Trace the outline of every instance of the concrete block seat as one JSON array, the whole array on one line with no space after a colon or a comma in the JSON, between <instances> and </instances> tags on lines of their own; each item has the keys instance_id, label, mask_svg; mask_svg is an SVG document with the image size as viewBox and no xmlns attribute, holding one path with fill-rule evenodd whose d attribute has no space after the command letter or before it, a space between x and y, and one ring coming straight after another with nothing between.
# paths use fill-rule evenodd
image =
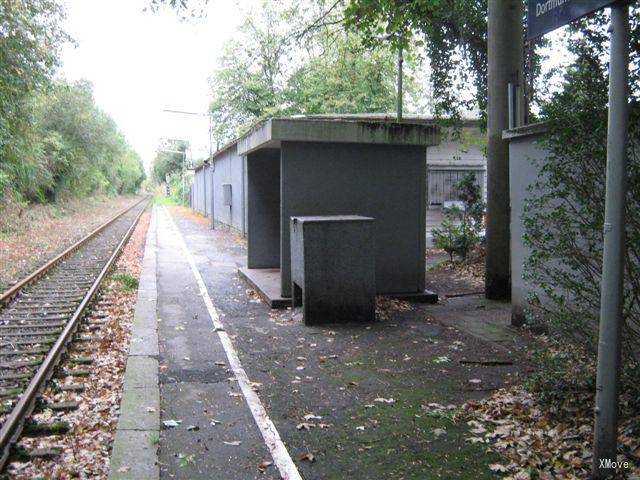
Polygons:
<instances>
[{"instance_id":1,"label":"concrete block seat","mask_svg":"<svg viewBox=\"0 0 640 480\"><path fill-rule=\"evenodd\" d=\"M290 222L291 236L291 286L293 307L302 305L304 325L349 322L367 322L375 320L375 255L374 218L352 215L328 216L312 216L292 217Z\"/></svg>"}]
</instances>

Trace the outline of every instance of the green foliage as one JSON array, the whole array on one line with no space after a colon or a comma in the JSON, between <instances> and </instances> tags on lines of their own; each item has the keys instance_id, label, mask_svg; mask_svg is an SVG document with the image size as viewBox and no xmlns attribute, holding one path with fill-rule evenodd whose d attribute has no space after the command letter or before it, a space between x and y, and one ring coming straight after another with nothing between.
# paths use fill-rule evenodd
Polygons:
<instances>
[{"instance_id":1,"label":"green foliage","mask_svg":"<svg viewBox=\"0 0 640 480\"><path fill-rule=\"evenodd\" d=\"M177 205L182 205L184 197L185 204L189 202L188 191L188 186L185 181L185 191L183 196L182 185L182 177L181 173L173 173L170 177L170 199L172 204Z\"/></svg>"},{"instance_id":2,"label":"green foliage","mask_svg":"<svg viewBox=\"0 0 640 480\"><path fill-rule=\"evenodd\" d=\"M350 0L345 12L347 26L363 34L369 45L380 44L380 36L387 36L396 48L410 45L414 35L418 37L417 46L424 46L426 55L430 60L436 114L450 116L455 122L462 111L479 108L482 113L486 108L487 48L487 0L420 0L408 2L399 2L395 0ZM463 94L471 84L476 89L473 96Z\"/></svg>"},{"instance_id":3,"label":"green foliage","mask_svg":"<svg viewBox=\"0 0 640 480\"><path fill-rule=\"evenodd\" d=\"M152 168L152 179L154 184L160 187L161 192L160 196L166 204L180 205L189 200L188 195L188 185L185 180L185 191L183 195L183 179L182 175L185 168L185 158L186 152L189 146L187 142L181 140L171 139L164 139L160 142ZM167 176L169 180L170 194L167 200L166 191L166 182Z\"/></svg>"},{"instance_id":4,"label":"green foliage","mask_svg":"<svg viewBox=\"0 0 640 480\"><path fill-rule=\"evenodd\" d=\"M86 81L81 81L74 83L58 82L51 87L46 96L40 97L36 120L43 140L40 159L47 174L40 189L50 200L60 193L71 193L81 195L86 195L97 192L114 194L133 193L137 190L144 177L141 161L135 152L128 146L124 137L118 130L114 122L94 104L91 84Z\"/></svg>"},{"instance_id":5,"label":"green foliage","mask_svg":"<svg viewBox=\"0 0 640 480\"><path fill-rule=\"evenodd\" d=\"M165 183L165 179L167 175L181 174L184 166L186 152L189 146L187 142L181 140L169 139L163 139L159 144L153 164L152 171L152 178L156 184L160 185Z\"/></svg>"},{"instance_id":6,"label":"green foliage","mask_svg":"<svg viewBox=\"0 0 640 480\"><path fill-rule=\"evenodd\" d=\"M536 395L539 400L547 405L556 406L565 404L569 402L580 402L584 406L585 397L593 397L595 390L595 365L591 358L578 349L569 349L551 342L545 342L533 348L530 363L532 373L527 377L526 384L527 389Z\"/></svg>"},{"instance_id":7,"label":"green foliage","mask_svg":"<svg viewBox=\"0 0 640 480\"><path fill-rule=\"evenodd\" d=\"M582 348L593 361L597 353L597 346L603 243L607 123L607 79L605 42L607 25L606 16L598 15L580 23L573 31L570 47L577 59L566 74L563 89L544 106L543 114L549 123L549 134L545 141L550 156L539 165L541 173L532 187L523 217L525 228L525 245L532 251L525 269L525 277L538 291L531 296L528 322L547 330L552 337L559 339L570 348ZM640 381L638 366L640 354L640 220L635 214L640 208L640 106L638 102L640 55L637 47L640 43L640 8L632 6L631 63L631 109L627 180L628 185L623 319L623 387L637 392Z\"/></svg>"},{"instance_id":8,"label":"green foliage","mask_svg":"<svg viewBox=\"0 0 640 480\"><path fill-rule=\"evenodd\" d=\"M0 197L11 198L15 201L53 201L60 195L84 195L96 193L134 193L144 178L141 161L127 144L111 119L95 105L90 84L86 82L69 83L51 80L58 63L61 45L70 38L62 31L63 9L57 0L0 0Z\"/></svg>"},{"instance_id":9,"label":"green foliage","mask_svg":"<svg viewBox=\"0 0 640 480\"><path fill-rule=\"evenodd\" d=\"M477 183L474 174L467 174L455 187L465 208L454 206L445 210L445 218L440 228L433 228L432 233L435 247L446 250L453 262L453 255L457 254L465 260L470 250L481 242L481 231L483 226L484 206L481 188Z\"/></svg>"},{"instance_id":10,"label":"green foliage","mask_svg":"<svg viewBox=\"0 0 640 480\"><path fill-rule=\"evenodd\" d=\"M111 279L116 282L120 284L122 291L132 291L137 290L139 283L139 279L129 274L125 273L119 273L112 276Z\"/></svg>"},{"instance_id":11,"label":"green foliage","mask_svg":"<svg viewBox=\"0 0 640 480\"><path fill-rule=\"evenodd\" d=\"M348 27L361 33L369 45L379 45L381 36L386 36L396 49L402 46L414 45L418 52L424 52L430 63L435 115L443 126L460 126L462 114L466 111L479 111L482 120L486 120L487 92L487 0L415 0L409 1L387 0L349 0L345 13L345 22ZM543 37L525 44L525 69L526 94L531 103L538 100L538 84L542 82L539 48L548 44Z\"/></svg>"},{"instance_id":12,"label":"green foliage","mask_svg":"<svg viewBox=\"0 0 640 480\"><path fill-rule=\"evenodd\" d=\"M14 154L20 150L23 131L28 128L32 104L30 95L35 91L47 86L50 78L58 64L61 45L69 39L60 27L64 16L61 4L56 0L29 0L25 1L7 0L0 0L0 158L4 157L7 150Z\"/></svg>"},{"instance_id":13,"label":"green foliage","mask_svg":"<svg viewBox=\"0 0 640 480\"><path fill-rule=\"evenodd\" d=\"M384 112L394 113L396 101L396 57L387 44L367 48L359 34L346 32L342 27L338 0L327 7L323 1L310 1L303 2L265 2L259 12L252 12L240 29L227 44L210 81L213 97L210 107L214 121L214 135L223 143L230 140L258 120L268 117L301 114ZM419 89L413 75L418 66L410 58L405 61L405 98L415 102Z\"/></svg>"},{"instance_id":14,"label":"green foliage","mask_svg":"<svg viewBox=\"0 0 640 480\"><path fill-rule=\"evenodd\" d=\"M356 35L343 34L332 38L321 37L317 40L323 44L324 55L312 59L295 70L288 80L285 95L290 112L304 114L342 113L393 112L396 106L396 59L388 50L379 49L373 50L364 48Z\"/></svg>"}]
</instances>

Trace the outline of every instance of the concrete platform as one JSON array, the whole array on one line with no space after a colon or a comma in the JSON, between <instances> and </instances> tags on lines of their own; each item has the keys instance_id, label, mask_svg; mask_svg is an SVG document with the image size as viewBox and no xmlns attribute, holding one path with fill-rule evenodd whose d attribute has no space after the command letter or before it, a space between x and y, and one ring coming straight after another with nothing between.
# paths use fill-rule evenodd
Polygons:
<instances>
[{"instance_id":1,"label":"concrete platform","mask_svg":"<svg viewBox=\"0 0 640 480\"><path fill-rule=\"evenodd\" d=\"M250 285L270 307L274 309L291 307L292 303L291 298L285 298L280 295L281 278L279 269L251 269L244 267L238 269L238 275ZM434 304L438 302L438 295L432 291L426 290L423 292L410 292L385 295L391 298L413 302Z\"/></svg>"},{"instance_id":2,"label":"concrete platform","mask_svg":"<svg viewBox=\"0 0 640 480\"><path fill-rule=\"evenodd\" d=\"M154 478L132 462L136 456L151 468L157 449L160 480L273 480L290 479L467 478L470 472L479 477L492 478L487 466L497 461L484 445L469 444L467 427L452 425L448 419L413 415L427 401L445 405L479 399L521 375L515 354L477 337L503 339L500 328L508 309L495 310L476 299L454 299L434 305L412 303L409 309L388 306L388 319L367 325L303 326L296 311L272 311L266 303L246 294L247 284L238 274L238 259L245 257L247 248L234 234L214 229L184 209L171 208L175 229L164 207L160 209L157 224L157 324L159 344L158 368L151 359L132 360L128 386L141 390L160 382L160 435L143 430L122 430L122 442L113 448L121 459L114 472L125 466L138 469L137 479ZM256 394L300 476L283 476L278 468L239 382ZM474 360L506 359L513 363L488 368L459 363L461 359ZM143 451L131 456L124 447L133 443ZM377 397L394 398L394 404L382 405L374 401ZM445 368L433 361L440 355L451 359ZM448 435L435 439L433 428L444 428ZM447 328L448 324L474 329L475 335L467 335L462 328ZM482 380L477 389L470 388L469 378ZM278 271L266 272L277 287ZM236 360L244 369L243 376L235 373ZM303 422L316 425L314 429L297 428ZM224 349L234 349L233 364ZM318 457L314 463L306 460L308 452ZM324 425L304 417L319 416ZM166 420L176 420L177 426L163 425ZM142 367L152 371L138 376ZM493 322L482 330L479 323Z\"/></svg>"},{"instance_id":3,"label":"concrete platform","mask_svg":"<svg viewBox=\"0 0 640 480\"><path fill-rule=\"evenodd\" d=\"M157 268L157 210L154 206L147 235L132 330L130 346L124 380L124 385L117 428L112 449L109 480L156 480L161 477L158 462L158 443L160 432L160 397L158 377L158 343L156 310L158 301L156 276Z\"/></svg>"},{"instance_id":4,"label":"concrete platform","mask_svg":"<svg viewBox=\"0 0 640 480\"><path fill-rule=\"evenodd\" d=\"M273 268L271 269L250 269L245 267L237 269L239 276L245 280L260 296L272 309L289 307L293 304L291 298L285 298L280 295L281 287L281 280L280 269Z\"/></svg>"}]
</instances>

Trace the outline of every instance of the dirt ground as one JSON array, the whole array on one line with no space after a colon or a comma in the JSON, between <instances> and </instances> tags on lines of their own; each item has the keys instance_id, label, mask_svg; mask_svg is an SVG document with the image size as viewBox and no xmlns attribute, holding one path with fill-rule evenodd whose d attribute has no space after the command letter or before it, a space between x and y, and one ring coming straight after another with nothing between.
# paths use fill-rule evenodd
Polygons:
<instances>
[{"instance_id":1,"label":"dirt ground","mask_svg":"<svg viewBox=\"0 0 640 480\"><path fill-rule=\"evenodd\" d=\"M497 313L477 300L449 301L436 305L425 305L379 299L377 321L371 324L334 324L310 327L302 325L300 309L271 310L235 273L222 274L217 266L223 257L238 262L247 257L245 247L233 234L219 230L213 231L184 209L170 209L178 227L185 237L209 291L250 379L258 385L260 397L305 479L373 478L416 479L434 478L477 479L500 477L489 467L501 459L488 445L472 441L474 424L460 410L465 402L489 397L496 390L518 382L526 372L525 343L515 337L510 349L456 328L448 319L463 314L480 322ZM195 464L199 463L200 451L185 445ZM203 442L216 442L215 435L199 431ZM277 478L271 466L266 473L266 478ZM217 411L214 403L205 407L210 411Z\"/></svg>"},{"instance_id":2,"label":"dirt ground","mask_svg":"<svg viewBox=\"0 0 640 480\"><path fill-rule=\"evenodd\" d=\"M426 279L426 288L435 292L441 297L451 297L482 293L484 289L484 255L481 249L477 249L471 252L466 260L456 259L451 261L448 254L442 250L428 249L427 254L428 273Z\"/></svg>"},{"instance_id":3,"label":"dirt ground","mask_svg":"<svg viewBox=\"0 0 640 480\"><path fill-rule=\"evenodd\" d=\"M24 207L16 205L4 205L0 211L0 293L61 252L76 241L107 220L117 212L136 201L138 197L128 196L110 197L103 196L71 200L57 204L47 205L32 205Z\"/></svg>"}]
</instances>

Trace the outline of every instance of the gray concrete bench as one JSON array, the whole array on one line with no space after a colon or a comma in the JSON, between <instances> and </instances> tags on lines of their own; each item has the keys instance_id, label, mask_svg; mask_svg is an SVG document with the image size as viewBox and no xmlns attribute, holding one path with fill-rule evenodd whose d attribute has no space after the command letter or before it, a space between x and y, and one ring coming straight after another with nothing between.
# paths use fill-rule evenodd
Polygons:
<instances>
[{"instance_id":1,"label":"gray concrete bench","mask_svg":"<svg viewBox=\"0 0 640 480\"><path fill-rule=\"evenodd\" d=\"M366 322L375 320L375 254L374 219L369 217L348 215L343 216L321 216L291 217L291 258L292 302L294 307L303 305L303 320L306 325L343 322Z\"/></svg>"}]
</instances>

